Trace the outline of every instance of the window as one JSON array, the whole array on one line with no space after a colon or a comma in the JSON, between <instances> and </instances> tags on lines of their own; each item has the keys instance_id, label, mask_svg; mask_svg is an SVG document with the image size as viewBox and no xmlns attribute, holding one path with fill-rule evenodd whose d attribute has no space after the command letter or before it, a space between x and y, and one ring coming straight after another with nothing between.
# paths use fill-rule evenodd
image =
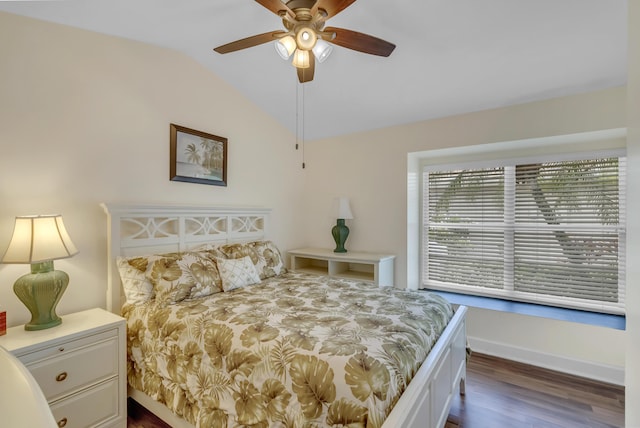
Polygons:
<instances>
[{"instance_id":1,"label":"window","mask_svg":"<svg viewBox=\"0 0 640 428\"><path fill-rule=\"evenodd\" d=\"M423 172L423 266L422 287L609 313L624 314L625 209L625 157L590 156L558 161L539 158L479 165L468 164L449 167L427 166Z\"/></svg>"}]
</instances>

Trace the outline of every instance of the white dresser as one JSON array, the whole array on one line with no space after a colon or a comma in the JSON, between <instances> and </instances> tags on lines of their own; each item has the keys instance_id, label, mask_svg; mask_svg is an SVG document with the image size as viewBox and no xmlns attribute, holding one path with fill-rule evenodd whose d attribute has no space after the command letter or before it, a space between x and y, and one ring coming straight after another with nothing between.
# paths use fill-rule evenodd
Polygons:
<instances>
[{"instance_id":1,"label":"white dresser","mask_svg":"<svg viewBox=\"0 0 640 428\"><path fill-rule=\"evenodd\" d=\"M45 395L58 426L67 428L108 427L125 428L127 415L126 400L126 326L124 318L98 308L62 316L62 325L39 331L25 331L22 325L10 328L5 336L0 337L0 344L20 360L30 371Z\"/></svg>"},{"instance_id":2,"label":"white dresser","mask_svg":"<svg viewBox=\"0 0 640 428\"><path fill-rule=\"evenodd\" d=\"M305 248L289 251L290 259L290 266L292 270L310 273L371 282L381 286L392 286L394 282L394 267L395 255L363 252L356 252L336 253L329 249L313 248Z\"/></svg>"}]
</instances>

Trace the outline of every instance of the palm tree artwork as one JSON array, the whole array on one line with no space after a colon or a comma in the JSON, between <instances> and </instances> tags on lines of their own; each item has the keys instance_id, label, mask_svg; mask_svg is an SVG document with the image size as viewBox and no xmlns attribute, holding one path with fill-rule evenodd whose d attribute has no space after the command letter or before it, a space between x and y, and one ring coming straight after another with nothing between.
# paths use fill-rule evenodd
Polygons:
<instances>
[{"instance_id":1,"label":"palm tree artwork","mask_svg":"<svg viewBox=\"0 0 640 428\"><path fill-rule=\"evenodd\" d=\"M179 132L177 155L177 162L176 166L178 175L202 179L219 180L223 180L224 154L224 146L223 142Z\"/></svg>"}]
</instances>

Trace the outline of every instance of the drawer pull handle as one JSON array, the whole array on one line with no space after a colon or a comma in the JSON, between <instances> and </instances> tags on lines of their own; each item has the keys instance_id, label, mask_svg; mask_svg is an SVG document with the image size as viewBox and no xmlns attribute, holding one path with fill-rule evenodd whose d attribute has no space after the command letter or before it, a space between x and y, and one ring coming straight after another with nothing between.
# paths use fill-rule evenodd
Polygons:
<instances>
[{"instance_id":1,"label":"drawer pull handle","mask_svg":"<svg viewBox=\"0 0 640 428\"><path fill-rule=\"evenodd\" d=\"M60 352L64 352L65 348L63 347L59 347L58 350Z\"/></svg>"},{"instance_id":2,"label":"drawer pull handle","mask_svg":"<svg viewBox=\"0 0 640 428\"><path fill-rule=\"evenodd\" d=\"M67 377L67 372L62 372L56 376L56 381L60 382L64 381ZM66 422L66 417L65 420Z\"/></svg>"},{"instance_id":3,"label":"drawer pull handle","mask_svg":"<svg viewBox=\"0 0 640 428\"><path fill-rule=\"evenodd\" d=\"M68 421L67 420L66 416L65 418L63 418L57 422L58 427L60 427L61 428L66 426Z\"/></svg>"}]
</instances>

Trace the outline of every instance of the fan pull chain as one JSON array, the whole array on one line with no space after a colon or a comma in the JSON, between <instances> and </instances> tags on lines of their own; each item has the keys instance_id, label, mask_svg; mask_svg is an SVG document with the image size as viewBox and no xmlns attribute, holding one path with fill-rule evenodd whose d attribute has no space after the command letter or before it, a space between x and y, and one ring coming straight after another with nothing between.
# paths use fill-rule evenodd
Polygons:
<instances>
[{"instance_id":1,"label":"fan pull chain","mask_svg":"<svg viewBox=\"0 0 640 428\"><path fill-rule=\"evenodd\" d=\"M302 127L301 135L302 139L302 167L304 170L306 166L305 159L305 95L304 84L300 83L299 85L302 89L302 120L301 118L302 123L301 127Z\"/></svg>"},{"instance_id":2,"label":"fan pull chain","mask_svg":"<svg viewBox=\"0 0 640 428\"><path fill-rule=\"evenodd\" d=\"M302 149L302 167L304 170L306 166L305 162L304 143L304 86L300 83L296 83L296 142L295 146L296 150ZM300 90L301 86L302 88L301 92Z\"/></svg>"},{"instance_id":3,"label":"fan pull chain","mask_svg":"<svg viewBox=\"0 0 640 428\"><path fill-rule=\"evenodd\" d=\"M298 89L298 85L296 82L296 90L295 97L296 95L295 104L295 149L298 150L299 148L299 100Z\"/></svg>"}]
</instances>

